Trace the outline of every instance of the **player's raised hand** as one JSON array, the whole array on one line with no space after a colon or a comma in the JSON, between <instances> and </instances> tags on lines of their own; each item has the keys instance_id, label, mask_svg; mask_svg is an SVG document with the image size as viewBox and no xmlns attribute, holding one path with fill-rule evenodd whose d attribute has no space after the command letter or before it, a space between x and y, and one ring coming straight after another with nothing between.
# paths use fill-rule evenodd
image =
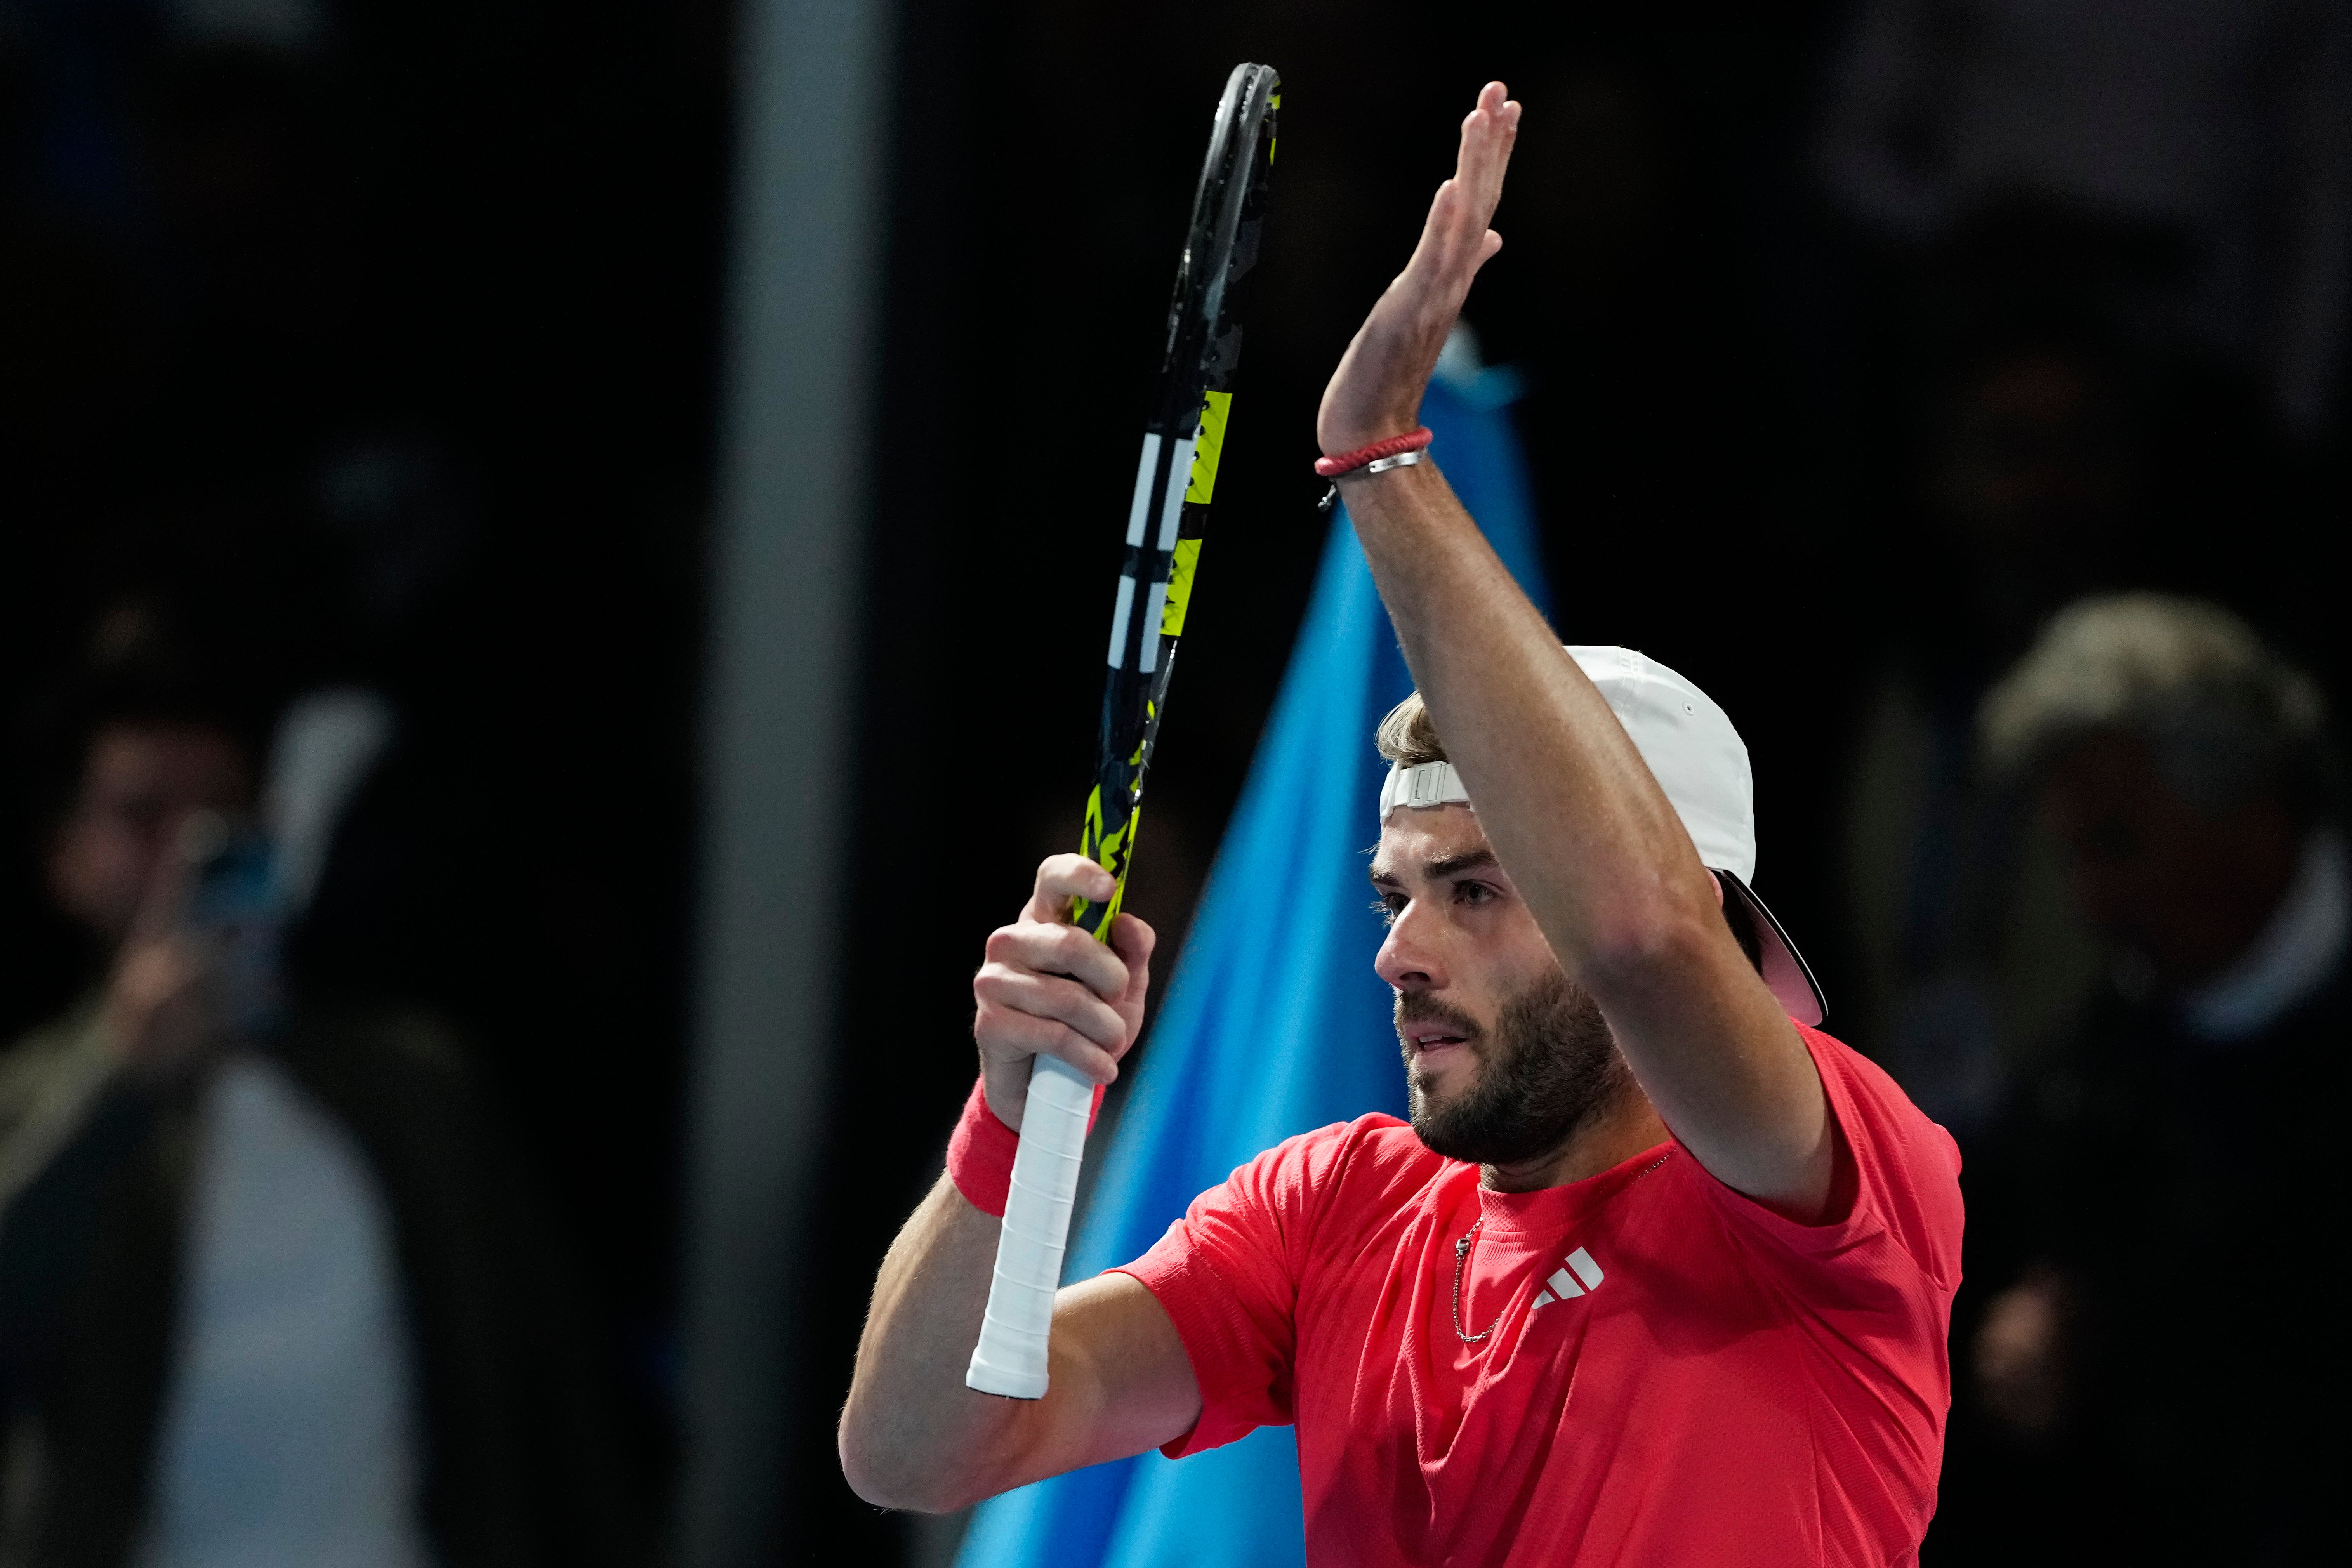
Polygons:
<instances>
[{"instance_id":1,"label":"player's raised hand","mask_svg":"<svg viewBox=\"0 0 2352 1568\"><path fill-rule=\"evenodd\" d=\"M1520 119L1521 105L1507 99L1504 84L1491 81L1481 91L1476 106L1463 122L1455 174L1437 190L1419 243L1404 269L1386 289L1347 350L1325 393L1318 420L1318 440L1326 455L1335 455L1415 429L1423 394L1478 268L1502 247L1501 237L1490 227Z\"/></svg>"},{"instance_id":2,"label":"player's raised hand","mask_svg":"<svg viewBox=\"0 0 2352 1568\"><path fill-rule=\"evenodd\" d=\"M1108 1083L1140 1026L1156 933L1134 915L1118 915L1108 946L1069 922L1072 899L1108 900L1116 889L1112 874L1083 855L1063 854L1041 862L1034 893L1016 921L992 933L972 987L978 1005L974 1027L991 1110L1010 1126L1019 1129L1034 1056L1055 1056L1097 1082Z\"/></svg>"}]
</instances>

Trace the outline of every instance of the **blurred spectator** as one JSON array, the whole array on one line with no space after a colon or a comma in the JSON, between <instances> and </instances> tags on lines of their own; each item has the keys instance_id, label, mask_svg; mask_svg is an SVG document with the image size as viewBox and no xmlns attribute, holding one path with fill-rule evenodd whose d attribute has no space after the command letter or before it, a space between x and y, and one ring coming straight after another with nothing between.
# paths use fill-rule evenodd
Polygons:
<instances>
[{"instance_id":1,"label":"blurred spectator","mask_svg":"<svg viewBox=\"0 0 2352 1568\"><path fill-rule=\"evenodd\" d=\"M1871 0L1858 18L1841 68L1823 149L1829 181L1845 206L1887 240L1915 248L1954 245L1976 288L2000 292L2059 294L2150 345L2193 347L2243 369L2264 385L2280 417L2305 437L2326 428L2339 394L2352 265L2352 17L2334 0L2178 0L2156 7L2126 0Z\"/></svg>"},{"instance_id":2,"label":"blurred spectator","mask_svg":"<svg viewBox=\"0 0 2352 1568\"><path fill-rule=\"evenodd\" d=\"M166 639L138 636L51 716L40 832L52 897L89 934L104 976L83 1001L0 1058L0 1561L30 1563L440 1564L630 1562L646 1537L618 1464L581 1310L496 1144L448 1032L411 1010L320 1005L297 994L278 1008L247 971L268 937L269 900L234 902L222 842L266 800L311 850L295 870L313 880L333 809L382 731L361 704L310 701L262 788L255 707Z\"/></svg>"},{"instance_id":3,"label":"blurred spectator","mask_svg":"<svg viewBox=\"0 0 2352 1568\"><path fill-rule=\"evenodd\" d=\"M2145 585L2162 570L2147 519L2146 445L2110 354L2085 336L2041 332L1993 341L1968 360L1933 407L1919 448L1913 527L1890 530L1885 551L1887 660L1865 705L1844 828L1855 981L1841 1001L1864 1038L1921 1104L1966 1143L2000 1106L2010 1074L2067 1017L2096 974L2096 953L2066 904L2053 845L2005 795L1985 790L1974 761L1976 711L1985 690L2053 610L2089 588Z\"/></svg>"},{"instance_id":4,"label":"blurred spectator","mask_svg":"<svg viewBox=\"0 0 2352 1568\"><path fill-rule=\"evenodd\" d=\"M2001 1561L2277 1563L2321 1561L2341 1547L2337 1486L2352 1449L2338 1416L2347 1390L2342 1255L2331 1230L2352 1185L2341 1148L2342 1108L2352 1074L2352 889L2319 689L2226 611L2193 601L2140 594L2090 599L2067 609L1985 700L1981 739L1993 769L2024 787L2053 828L2074 895L2109 948L2109 982L2063 1047L2020 1085L2003 1135L1971 1170L1969 1273L1978 1310L1962 1310L1954 1335L1974 1384L1962 1399L1940 1532L1950 1562L1972 1543Z\"/></svg>"}]
</instances>

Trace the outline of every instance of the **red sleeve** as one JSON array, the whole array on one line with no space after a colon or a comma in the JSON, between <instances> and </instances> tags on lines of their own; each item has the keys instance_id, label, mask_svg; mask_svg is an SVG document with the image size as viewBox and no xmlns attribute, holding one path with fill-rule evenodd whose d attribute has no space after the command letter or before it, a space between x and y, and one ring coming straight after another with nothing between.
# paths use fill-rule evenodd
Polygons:
<instances>
[{"instance_id":1,"label":"red sleeve","mask_svg":"<svg viewBox=\"0 0 2352 1568\"><path fill-rule=\"evenodd\" d=\"M1202 1413L1193 1430L1161 1449L1172 1458L1232 1443L1257 1426L1290 1423L1297 1290L1318 1199L1328 1188L1361 1122L1324 1128L1291 1138L1236 1170L1220 1185L1202 1194L1143 1257L1119 1269L1141 1281L1166 1309L1186 1348L1202 1397Z\"/></svg>"},{"instance_id":2,"label":"red sleeve","mask_svg":"<svg viewBox=\"0 0 2352 1568\"><path fill-rule=\"evenodd\" d=\"M1917 1110L1884 1070L1830 1036L1799 1026L1823 1083L1837 1135L1830 1215L1815 1225L1792 1220L1708 1177L1706 1182L1732 1232L1753 1244L1750 1251L1769 1260L1776 1257L1819 1286L1839 1273L1883 1276L1898 1256L1948 1297L1959 1282L1962 1220L1958 1150L1949 1134Z\"/></svg>"}]
</instances>

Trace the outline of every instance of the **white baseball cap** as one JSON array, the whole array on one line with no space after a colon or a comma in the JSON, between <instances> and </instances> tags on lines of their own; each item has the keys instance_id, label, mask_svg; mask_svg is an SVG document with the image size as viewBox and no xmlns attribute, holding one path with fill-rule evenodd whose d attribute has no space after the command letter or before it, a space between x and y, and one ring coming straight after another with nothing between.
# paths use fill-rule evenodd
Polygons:
<instances>
[{"instance_id":1,"label":"white baseball cap","mask_svg":"<svg viewBox=\"0 0 2352 1568\"><path fill-rule=\"evenodd\" d=\"M1787 934L1751 888L1757 857L1751 771L1747 749L1724 710L1678 672L1633 650L1615 646L1568 646L1567 650L1615 713L1692 837L1702 862L1749 911L1759 946L1761 976L1783 1006L1799 1023L1817 1027L1827 1014L1818 982ZM1392 810L1470 802L1452 763L1434 762L1412 765L1392 764L1381 790L1380 819L1384 824Z\"/></svg>"}]
</instances>

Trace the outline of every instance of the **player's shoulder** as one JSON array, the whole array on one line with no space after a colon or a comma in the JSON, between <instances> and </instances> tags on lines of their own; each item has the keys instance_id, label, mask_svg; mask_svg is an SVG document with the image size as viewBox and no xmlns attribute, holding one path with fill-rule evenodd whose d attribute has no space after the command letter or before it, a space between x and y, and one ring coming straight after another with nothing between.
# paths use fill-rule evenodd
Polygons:
<instances>
[{"instance_id":1,"label":"player's shoulder","mask_svg":"<svg viewBox=\"0 0 2352 1568\"><path fill-rule=\"evenodd\" d=\"M1353 1141L1362 1158L1384 1167L1409 1168L1418 1172L1449 1163L1445 1158L1430 1150L1408 1122L1387 1113L1371 1113L1339 1126L1336 1130Z\"/></svg>"},{"instance_id":2,"label":"player's shoulder","mask_svg":"<svg viewBox=\"0 0 2352 1568\"><path fill-rule=\"evenodd\" d=\"M1796 1026L1822 1067L1835 1070L1843 1079L1863 1086L1875 1099L1885 1099L1908 1105L1908 1100L1895 1080L1864 1053L1824 1030L1797 1023Z\"/></svg>"},{"instance_id":3,"label":"player's shoulder","mask_svg":"<svg viewBox=\"0 0 2352 1568\"><path fill-rule=\"evenodd\" d=\"M1301 1193L1327 1198L1344 1194L1350 1204L1370 1201L1376 1194L1386 1190L1416 1191L1451 1162L1427 1149L1409 1124L1388 1113L1370 1113L1297 1134L1260 1157L1259 1164L1277 1170L1285 1183Z\"/></svg>"},{"instance_id":4,"label":"player's shoulder","mask_svg":"<svg viewBox=\"0 0 2352 1568\"><path fill-rule=\"evenodd\" d=\"M1923 1137L1937 1148L1953 1147L1949 1134L1923 1112L1887 1072L1862 1052L1822 1030L1799 1025L1799 1032L1805 1039L1832 1098L1843 1111L1849 1105L1857 1116L1915 1137Z\"/></svg>"},{"instance_id":5,"label":"player's shoulder","mask_svg":"<svg viewBox=\"0 0 2352 1568\"><path fill-rule=\"evenodd\" d=\"M1303 1240L1310 1251L1348 1248L1370 1228L1377 1230L1412 1210L1446 1171L1468 1169L1429 1151L1409 1125L1390 1114L1373 1113L1296 1134L1234 1172L1219 1201L1277 1217L1285 1231Z\"/></svg>"},{"instance_id":6,"label":"player's shoulder","mask_svg":"<svg viewBox=\"0 0 2352 1568\"><path fill-rule=\"evenodd\" d=\"M1876 1205L1932 1274L1954 1277L1965 1209L1959 1187L1961 1157L1955 1139L1916 1106L1885 1070L1853 1048L1830 1036L1801 1026L1852 1153Z\"/></svg>"},{"instance_id":7,"label":"player's shoulder","mask_svg":"<svg viewBox=\"0 0 2352 1568\"><path fill-rule=\"evenodd\" d=\"M1408 1123L1386 1112L1371 1112L1344 1122L1336 1122L1293 1136L1283 1147L1296 1146L1302 1154L1328 1158L1337 1156L1383 1166L1411 1163L1417 1161L1442 1162L1443 1157L1429 1151Z\"/></svg>"}]
</instances>

